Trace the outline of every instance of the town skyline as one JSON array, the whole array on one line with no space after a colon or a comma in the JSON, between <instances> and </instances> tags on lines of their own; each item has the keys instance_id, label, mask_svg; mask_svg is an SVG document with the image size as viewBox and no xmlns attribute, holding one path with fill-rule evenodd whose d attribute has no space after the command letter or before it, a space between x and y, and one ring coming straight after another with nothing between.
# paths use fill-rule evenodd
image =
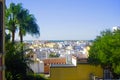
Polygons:
<instances>
[{"instance_id":1,"label":"town skyline","mask_svg":"<svg viewBox=\"0 0 120 80\"><path fill-rule=\"evenodd\" d=\"M28 2L27 0L6 0L6 3L8 7L11 2L18 3L22 3L24 8L28 9L30 12L30 13L34 15L40 28L40 37L38 38L27 35L28 36L24 37L24 40L92 40L96 38L96 36L100 34L100 31L102 31L106 29L112 29L112 27L120 25L120 15L119 17L120 11L119 12L120 4L119 6L120 2L119 0L90 0L92 1L86 0L49 0L40 0L32 1ZM16 39L19 39L18 34L16 34Z\"/></svg>"}]
</instances>

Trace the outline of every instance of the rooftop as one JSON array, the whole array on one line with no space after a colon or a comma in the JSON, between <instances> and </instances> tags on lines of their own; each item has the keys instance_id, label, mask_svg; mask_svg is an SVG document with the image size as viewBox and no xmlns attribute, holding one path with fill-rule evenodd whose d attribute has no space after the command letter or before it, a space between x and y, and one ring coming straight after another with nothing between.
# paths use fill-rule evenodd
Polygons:
<instances>
[{"instance_id":1,"label":"rooftop","mask_svg":"<svg viewBox=\"0 0 120 80\"><path fill-rule=\"evenodd\" d=\"M71 64L51 64L50 68L51 67L77 67L75 65Z\"/></svg>"}]
</instances>

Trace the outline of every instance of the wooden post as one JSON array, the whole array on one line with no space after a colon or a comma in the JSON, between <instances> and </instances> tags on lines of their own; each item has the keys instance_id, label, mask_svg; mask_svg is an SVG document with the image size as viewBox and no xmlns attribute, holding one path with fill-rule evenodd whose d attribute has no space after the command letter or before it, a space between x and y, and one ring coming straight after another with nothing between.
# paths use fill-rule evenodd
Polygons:
<instances>
[{"instance_id":1,"label":"wooden post","mask_svg":"<svg viewBox=\"0 0 120 80\"><path fill-rule=\"evenodd\" d=\"M4 47L5 43L4 45L5 41L5 30L4 29L5 25L4 27L5 20L4 22L5 18L4 20L5 16L5 0L0 0L0 80L5 80L5 70L4 57L5 47L4 49L5 45Z\"/></svg>"}]
</instances>

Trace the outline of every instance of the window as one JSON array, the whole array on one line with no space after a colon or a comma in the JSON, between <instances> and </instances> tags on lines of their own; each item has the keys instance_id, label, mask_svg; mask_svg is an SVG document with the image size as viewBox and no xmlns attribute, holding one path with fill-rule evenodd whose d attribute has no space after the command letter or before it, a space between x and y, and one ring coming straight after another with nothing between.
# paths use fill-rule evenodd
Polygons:
<instances>
[{"instance_id":1,"label":"window","mask_svg":"<svg viewBox=\"0 0 120 80\"><path fill-rule=\"evenodd\" d=\"M112 77L111 71L107 69L104 69L104 79L111 79Z\"/></svg>"}]
</instances>

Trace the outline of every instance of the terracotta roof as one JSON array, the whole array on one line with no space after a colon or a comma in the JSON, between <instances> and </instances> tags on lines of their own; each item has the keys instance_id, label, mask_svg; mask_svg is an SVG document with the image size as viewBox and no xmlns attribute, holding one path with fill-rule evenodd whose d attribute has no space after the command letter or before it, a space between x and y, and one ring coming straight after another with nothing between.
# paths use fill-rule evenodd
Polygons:
<instances>
[{"instance_id":1,"label":"terracotta roof","mask_svg":"<svg viewBox=\"0 0 120 80\"><path fill-rule=\"evenodd\" d=\"M47 58L49 59L45 59L43 60L44 64L66 64L66 58Z\"/></svg>"}]
</instances>

